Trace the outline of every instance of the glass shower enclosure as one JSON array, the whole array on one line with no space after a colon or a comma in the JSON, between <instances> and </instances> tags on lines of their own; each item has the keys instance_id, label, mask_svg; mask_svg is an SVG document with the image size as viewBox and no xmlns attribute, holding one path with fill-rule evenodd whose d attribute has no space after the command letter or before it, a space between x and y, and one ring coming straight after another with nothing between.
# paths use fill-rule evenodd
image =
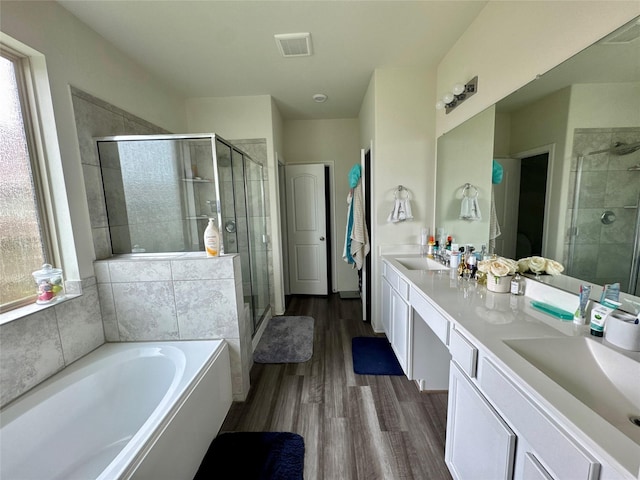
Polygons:
<instances>
[{"instance_id":1,"label":"glass shower enclosure","mask_svg":"<svg viewBox=\"0 0 640 480\"><path fill-rule=\"evenodd\" d=\"M263 167L240 149L215 134L192 135L143 135L96 138L100 162L113 254L204 251L203 236L209 218L214 218L221 233L221 254L239 253L241 261L244 303L249 306L254 334L270 306L265 199L263 183Z\"/></svg>"},{"instance_id":2,"label":"glass shower enclosure","mask_svg":"<svg viewBox=\"0 0 640 480\"><path fill-rule=\"evenodd\" d=\"M574 162L572 166L574 186L568 212L571 226L568 237L567 274L586 281L601 284L620 282L621 291L640 296L640 128L599 128L595 129L577 129L574 133Z\"/></svg>"}]
</instances>

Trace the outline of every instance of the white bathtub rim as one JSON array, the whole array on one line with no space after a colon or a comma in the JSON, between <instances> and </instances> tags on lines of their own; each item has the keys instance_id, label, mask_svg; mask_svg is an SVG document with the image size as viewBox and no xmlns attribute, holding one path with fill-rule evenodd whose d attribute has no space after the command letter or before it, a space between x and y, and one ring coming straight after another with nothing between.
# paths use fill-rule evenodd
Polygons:
<instances>
[{"instance_id":1,"label":"white bathtub rim","mask_svg":"<svg viewBox=\"0 0 640 480\"><path fill-rule=\"evenodd\" d=\"M128 480L135 474L136 470L175 417L209 371L224 349L226 342L222 341L218 347L214 350L204 366L200 369L198 373L185 389L169 411L165 414L161 422L157 425L152 434L137 452L135 456L117 476L118 480ZM97 480L108 480L114 477L105 477L103 473Z\"/></svg>"},{"instance_id":2,"label":"white bathtub rim","mask_svg":"<svg viewBox=\"0 0 640 480\"><path fill-rule=\"evenodd\" d=\"M151 414L123 448L110 462L98 477L103 480L118 478L142 458L141 452L148 445L153 445L166 425L212 365L213 361L223 349L226 342L217 338L216 340L161 341L141 342L116 342L104 344L85 356L79 359L27 392L15 399L0 410L0 428L6 426L40 403L42 395L46 395L48 389L53 396L75 382L74 374L83 369L88 369L83 378L100 370L97 366L99 361L114 355L113 349L125 345L124 351L116 352L115 358L119 363L140 356L140 349L146 352L143 356L153 356L152 350L158 351L166 347L179 349L186 344L201 344L202 348L209 347L201 352L196 363L191 365L188 374L183 367L182 378L175 374L169 388ZM174 388L176 383L184 382L180 389ZM168 409L167 403L171 400L171 404Z\"/></svg>"},{"instance_id":3,"label":"white bathtub rim","mask_svg":"<svg viewBox=\"0 0 640 480\"><path fill-rule=\"evenodd\" d=\"M152 415L155 419L161 411L162 415L159 422L146 422L136 433L127 444L109 464L96 480L106 480L128 478L134 473L140 463L157 440L176 413L182 406L204 374L208 371L217 355L224 345L224 340L210 340L198 341L194 340L189 342L206 342L210 344L217 343L198 370L191 374L181 390L175 392L175 396L171 397L171 406L168 411L166 408L169 399L165 396L154 411ZM170 345L180 342L150 342L154 344L159 343Z\"/></svg>"},{"instance_id":4,"label":"white bathtub rim","mask_svg":"<svg viewBox=\"0 0 640 480\"><path fill-rule=\"evenodd\" d=\"M200 382L209 371L215 361L222 353L226 342L222 339L219 344L212 352L206 362L182 390L171 407L164 415L161 421L152 430L148 437L144 437L144 441L138 448L133 458L118 470L116 476L108 472L109 468L118 460L118 456L114 459L109 466L96 480L109 480L113 478L123 479L129 479L134 475L136 470L176 415L180 410L197 387Z\"/></svg>"}]
</instances>

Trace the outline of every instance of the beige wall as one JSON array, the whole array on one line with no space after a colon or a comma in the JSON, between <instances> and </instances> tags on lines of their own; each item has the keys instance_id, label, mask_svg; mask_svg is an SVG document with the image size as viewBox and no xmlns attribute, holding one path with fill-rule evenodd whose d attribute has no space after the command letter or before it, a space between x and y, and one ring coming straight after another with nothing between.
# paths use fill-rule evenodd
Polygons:
<instances>
[{"instance_id":1,"label":"beige wall","mask_svg":"<svg viewBox=\"0 0 640 480\"><path fill-rule=\"evenodd\" d=\"M50 93L50 105L41 105L45 128L47 162L55 205L56 220L59 225L71 225L71 229L58 232L66 278L73 280L93 276L94 251L79 150L71 99L70 86L74 86L133 114L170 131L182 131L186 126L183 98L160 79L155 77L78 20L55 2L47 1L40 2L8 1L3 0L1 5L0 28L3 34L2 40L23 51L30 51L19 43L38 51L33 53L35 68L48 73L48 85L44 85L40 99L45 102Z\"/></svg>"},{"instance_id":2,"label":"beige wall","mask_svg":"<svg viewBox=\"0 0 640 480\"><path fill-rule=\"evenodd\" d=\"M372 190L373 194L371 236L372 272L372 325L377 331L381 331L380 314L381 280L379 254L381 248L400 245L415 245L419 243L421 228L425 226L432 227L434 215L435 155L435 111L432 105L435 88L435 69L379 69L375 71L364 99L360 114L360 143L365 149L373 140L372 169ZM396 224L387 223L387 218L394 204L394 192L398 185L404 185L411 193L413 220Z\"/></svg>"},{"instance_id":3,"label":"beige wall","mask_svg":"<svg viewBox=\"0 0 640 480\"><path fill-rule=\"evenodd\" d=\"M358 273L342 259L346 227L347 211L347 196L349 191L348 174L353 165L360 163L359 126L358 119L332 119L330 120L308 120L286 121L284 125L284 156L287 164L299 163L304 164L331 164L333 172L334 194L330 200L333 220L332 227L332 269L334 273L333 292L358 290Z\"/></svg>"},{"instance_id":4,"label":"beige wall","mask_svg":"<svg viewBox=\"0 0 640 480\"><path fill-rule=\"evenodd\" d=\"M268 191L271 223L270 228L271 243L274 266L274 283L271 287L274 293L275 303L272 307L274 314L284 314L284 281L281 267L282 259L278 186L277 157L280 153L275 147L281 148L283 138L283 128L280 114L271 96L267 95L253 96L191 98L186 101L187 125L190 132L204 132L215 133L228 140L240 139L265 138L267 143L267 159Z\"/></svg>"},{"instance_id":5,"label":"beige wall","mask_svg":"<svg viewBox=\"0 0 640 480\"><path fill-rule=\"evenodd\" d=\"M640 123L640 82L633 83L595 84L581 84L573 85L571 91L571 108L569 118L568 132L572 132L576 128L612 128L637 127Z\"/></svg>"},{"instance_id":6,"label":"beige wall","mask_svg":"<svg viewBox=\"0 0 640 480\"><path fill-rule=\"evenodd\" d=\"M456 43L439 64L437 74L437 92L433 99L433 103L456 83L467 81L477 74L479 78L478 93L448 115L442 110L437 113L437 137L453 128L547 71L640 14L640 1L602 1L491 1Z\"/></svg>"}]
</instances>

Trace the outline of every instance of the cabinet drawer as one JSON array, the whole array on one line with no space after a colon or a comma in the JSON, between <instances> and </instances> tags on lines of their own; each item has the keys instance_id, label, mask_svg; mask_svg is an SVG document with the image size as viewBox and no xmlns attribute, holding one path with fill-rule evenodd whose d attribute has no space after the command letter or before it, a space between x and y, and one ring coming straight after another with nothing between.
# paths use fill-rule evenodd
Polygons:
<instances>
[{"instance_id":1,"label":"cabinet drawer","mask_svg":"<svg viewBox=\"0 0 640 480\"><path fill-rule=\"evenodd\" d=\"M450 336L449 349L452 358L470 378L476 378L477 356L478 349L469 341L456 329L452 327Z\"/></svg>"},{"instance_id":2,"label":"cabinet drawer","mask_svg":"<svg viewBox=\"0 0 640 480\"><path fill-rule=\"evenodd\" d=\"M445 345L449 345L449 321L439 313L424 296L415 289L411 287L410 292L410 303L412 307L437 336Z\"/></svg>"},{"instance_id":3,"label":"cabinet drawer","mask_svg":"<svg viewBox=\"0 0 640 480\"><path fill-rule=\"evenodd\" d=\"M400 294L403 299L408 300L409 298L409 283L396 272L394 268L387 264L383 262L383 275L387 280L394 290L395 290Z\"/></svg>"},{"instance_id":4,"label":"cabinet drawer","mask_svg":"<svg viewBox=\"0 0 640 480\"><path fill-rule=\"evenodd\" d=\"M518 433L524 437L554 478L565 478L591 480L596 480L599 475L599 463L587 452L578 445L519 390L492 362L483 358L479 370L479 384L484 393Z\"/></svg>"}]
</instances>

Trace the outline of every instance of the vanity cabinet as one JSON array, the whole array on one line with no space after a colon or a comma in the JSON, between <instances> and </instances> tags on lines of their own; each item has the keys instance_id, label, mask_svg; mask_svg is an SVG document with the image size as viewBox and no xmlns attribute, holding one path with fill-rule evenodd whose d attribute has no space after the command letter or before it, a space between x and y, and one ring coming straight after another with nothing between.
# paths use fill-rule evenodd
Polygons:
<instances>
[{"instance_id":1,"label":"vanity cabinet","mask_svg":"<svg viewBox=\"0 0 640 480\"><path fill-rule=\"evenodd\" d=\"M385 263L383 266L383 296L382 300L383 322L382 320L384 330L396 356L406 376L411 380L410 343L410 339L412 335L411 328L411 310L408 302L409 290L409 283Z\"/></svg>"},{"instance_id":2,"label":"vanity cabinet","mask_svg":"<svg viewBox=\"0 0 640 480\"><path fill-rule=\"evenodd\" d=\"M460 369L456 362L452 361L450 373L445 458L446 464L455 480L476 479L508 480L512 478L515 453L516 436L491 405Z\"/></svg>"},{"instance_id":3,"label":"vanity cabinet","mask_svg":"<svg viewBox=\"0 0 640 480\"><path fill-rule=\"evenodd\" d=\"M560 427L517 386L492 360L488 358L455 327L451 332L450 350L452 357L450 379L445 460L454 478L462 480L481 478L525 480L549 480L556 479L595 480L599 478L600 466L597 460Z\"/></svg>"},{"instance_id":4,"label":"vanity cabinet","mask_svg":"<svg viewBox=\"0 0 640 480\"><path fill-rule=\"evenodd\" d=\"M513 429L518 433L519 442L522 437L523 445L519 446L516 458L516 474L513 478L525 480L540 478L587 480L597 480L600 474L600 464L593 456L574 440L572 436L557 424L523 391L496 365L489 358L482 358L479 364L478 375L478 383L482 391Z\"/></svg>"}]
</instances>

